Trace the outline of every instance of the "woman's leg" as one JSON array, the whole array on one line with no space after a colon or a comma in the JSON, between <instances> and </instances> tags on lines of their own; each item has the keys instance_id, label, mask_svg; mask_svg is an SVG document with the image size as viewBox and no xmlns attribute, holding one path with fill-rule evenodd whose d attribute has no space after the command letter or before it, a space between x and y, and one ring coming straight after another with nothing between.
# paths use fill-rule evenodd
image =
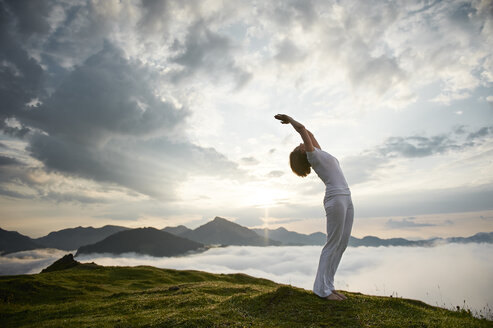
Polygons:
<instances>
[{"instance_id":1,"label":"woman's leg","mask_svg":"<svg viewBox=\"0 0 493 328\"><path fill-rule=\"evenodd\" d=\"M345 228L345 219L347 212L348 203L344 196L335 196L326 202L325 206L327 221L327 241L322 250L313 290L315 294L321 297L325 297L331 294L334 289L334 278L335 270L340 260L340 246Z\"/></svg>"},{"instance_id":2,"label":"woman's leg","mask_svg":"<svg viewBox=\"0 0 493 328\"><path fill-rule=\"evenodd\" d=\"M343 254L348 245L351 234L352 227L354 218L354 209L350 195L346 197L347 207L344 224L342 235L340 242L336 250L337 256L336 254L336 259L332 268L330 274L334 276L340 263ZM332 291L334 288L332 285Z\"/></svg>"}]
</instances>

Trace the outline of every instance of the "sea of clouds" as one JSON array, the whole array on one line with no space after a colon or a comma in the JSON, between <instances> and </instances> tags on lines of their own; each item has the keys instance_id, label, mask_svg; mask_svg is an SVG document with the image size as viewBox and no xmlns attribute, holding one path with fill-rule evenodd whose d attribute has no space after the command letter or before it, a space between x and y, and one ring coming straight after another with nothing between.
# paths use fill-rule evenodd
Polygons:
<instances>
[{"instance_id":1,"label":"sea of clouds","mask_svg":"<svg viewBox=\"0 0 493 328\"><path fill-rule=\"evenodd\" d=\"M477 314L492 318L493 290L493 244L446 244L433 247L349 247L343 258L335 280L338 289L368 294L418 299L430 304L448 308L467 307ZM321 246L292 246L274 247L230 246L221 248L213 248L205 252L178 257L166 257L160 258L129 253L118 256L107 254L97 254L78 256L77 260L83 262L94 262L101 265L122 266L148 265L163 268L203 270L214 273L235 273L240 272L307 289L311 289L316 272ZM0 275L36 273L67 253L59 250L47 249L19 252L0 257Z\"/></svg>"}]
</instances>

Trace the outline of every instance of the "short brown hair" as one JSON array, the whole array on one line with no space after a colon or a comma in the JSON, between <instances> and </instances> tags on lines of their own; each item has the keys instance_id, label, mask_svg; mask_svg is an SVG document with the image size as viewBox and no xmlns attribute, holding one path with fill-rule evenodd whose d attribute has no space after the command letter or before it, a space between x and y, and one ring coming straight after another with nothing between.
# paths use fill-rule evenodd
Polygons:
<instances>
[{"instance_id":1,"label":"short brown hair","mask_svg":"<svg viewBox=\"0 0 493 328\"><path fill-rule=\"evenodd\" d=\"M308 161L307 157L306 152L300 150L296 148L291 152L290 157L290 165L293 172L297 175L301 177L306 177L311 171L311 165Z\"/></svg>"}]
</instances>

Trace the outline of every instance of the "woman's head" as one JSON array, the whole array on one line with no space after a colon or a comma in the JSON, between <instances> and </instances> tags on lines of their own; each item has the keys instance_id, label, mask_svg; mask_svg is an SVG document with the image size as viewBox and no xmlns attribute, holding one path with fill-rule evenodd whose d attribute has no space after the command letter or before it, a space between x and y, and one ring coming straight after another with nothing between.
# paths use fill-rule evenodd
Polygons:
<instances>
[{"instance_id":1,"label":"woman's head","mask_svg":"<svg viewBox=\"0 0 493 328\"><path fill-rule=\"evenodd\" d=\"M304 144L300 144L291 152L290 157L290 165L293 172L300 177L304 177L308 175L311 171L311 166L308 161L304 146Z\"/></svg>"}]
</instances>

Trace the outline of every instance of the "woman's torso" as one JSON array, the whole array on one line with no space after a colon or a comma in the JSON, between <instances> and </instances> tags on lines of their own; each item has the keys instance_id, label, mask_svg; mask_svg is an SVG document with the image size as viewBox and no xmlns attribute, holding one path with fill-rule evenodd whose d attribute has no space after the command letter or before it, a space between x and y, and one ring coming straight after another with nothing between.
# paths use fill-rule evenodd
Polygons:
<instances>
[{"instance_id":1,"label":"woman's torso","mask_svg":"<svg viewBox=\"0 0 493 328\"><path fill-rule=\"evenodd\" d=\"M307 157L313 169L326 186L325 199L329 198L335 195L350 195L351 193L338 161L335 157L315 147L313 152L307 152Z\"/></svg>"}]
</instances>

